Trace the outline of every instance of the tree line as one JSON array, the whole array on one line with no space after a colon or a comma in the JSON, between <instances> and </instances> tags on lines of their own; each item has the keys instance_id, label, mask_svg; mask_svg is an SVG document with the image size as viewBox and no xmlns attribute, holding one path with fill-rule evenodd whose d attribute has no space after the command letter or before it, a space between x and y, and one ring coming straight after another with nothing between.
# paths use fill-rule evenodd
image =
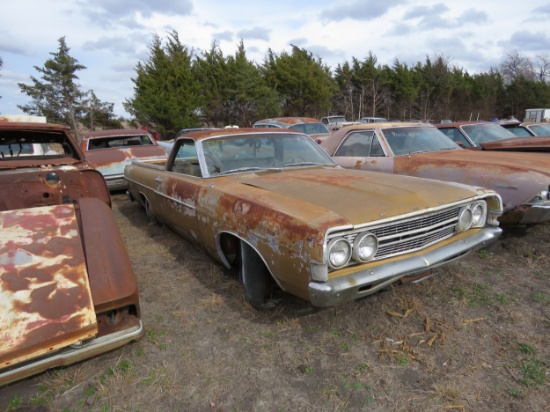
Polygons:
<instances>
[{"instance_id":1,"label":"tree line","mask_svg":"<svg viewBox=\"0 0 550 412\"><path fill-rule=\"evenodd\" d=\"M404 121L413 120L439 121L443 119L460 120L501 118L513 115L521 119L527 107L550 107L549 59L538 55L534 61L514 51L510 52L498 68L490 68L487 72L472 74L451 64L449 59L441 55L429 56L412 66L395 59L392 65L380 65L372 51L363 59L354 57L332 69L305 49L291 45L291 50L277 54L269 50L261 65L247 58L243 40L239 43L235 54L225 56L214 41L209 50L196 51L182 43L176 31L172 31L163 39L155 33L148 47L148 60L137 62L133 79L133 95L122 104L131 117L128 122L156 129L165 139L173 138L179 129L188 127L237 125L245 127L262 118L284 116L302 116L318 118L330 114L344 115L351 121L366 116L375 116ZM70 55L64 36L59 41L59 48L42 67L33 67L41 74L41 78L31 77L31 84L18 83L20 90L31 99L30 103L18 107L26 114L46 116L49 121L68 125L78 133L79 126L88 129L122 127L123 118L117 118L113 112L113 104L100 101L91 90L82 92L76 72L86 68Z\"/></svg>"}]
</instances>

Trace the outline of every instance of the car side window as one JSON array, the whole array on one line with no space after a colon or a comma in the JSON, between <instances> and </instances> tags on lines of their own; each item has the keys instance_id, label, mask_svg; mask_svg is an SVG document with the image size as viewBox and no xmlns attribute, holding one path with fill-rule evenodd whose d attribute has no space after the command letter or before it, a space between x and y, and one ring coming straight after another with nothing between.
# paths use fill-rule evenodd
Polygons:
<instances>
[{"instance_id":1,"label":"car side window","mask_svg":"<svg viewBox=\"0 0 550 412\"><path fill-rule=\"evenodd\" d=\"M455 142L455 143L459 143L463 145L463 147L471 147L472 145L460 131L456 128L441 128L440 131Z\"/></svg>"},{"instance_id":2,"label":"car side window","mask_svg":"<svg viewBox=\"0 0 550 412\"><path fill-rule=\"evenodd\" d=\"M194 140L184 140L178 148L178 150L173 162L169 170L175 173L198 177L202 177L198 158Z\"/></svg>"},{"instance_id":3,"label":"car side window","mask_svg":"<svg viewBox=\"0 0 550 412\"><path fill-rule=\"evenodd\" d=\"M384 156L384 153L379 141L372 131L362 131L358 132L352 132L347 135L344 141L335 153L335 156L358 157L366 157L373 156L377 157Z\"/></svg>"}]
</instances>

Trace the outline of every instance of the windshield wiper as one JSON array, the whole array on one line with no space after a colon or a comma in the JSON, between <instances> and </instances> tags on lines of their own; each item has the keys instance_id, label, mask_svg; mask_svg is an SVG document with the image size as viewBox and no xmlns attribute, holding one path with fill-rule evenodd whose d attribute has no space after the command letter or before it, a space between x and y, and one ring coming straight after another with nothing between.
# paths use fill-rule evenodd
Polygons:
<instances>
[{"instance_id":1,"label":"windshield wiper","mask_svg":"<svg viewBox=\"0 0 550 412\"><path fill-rule=\"evenodd\" d=\"M291 166L289 167L298 166L313 166L326 165L325 163L309 162L300 162L296 163L285 163L284 162L283 167L286 167Z\"/></svg>"}]
</instances>

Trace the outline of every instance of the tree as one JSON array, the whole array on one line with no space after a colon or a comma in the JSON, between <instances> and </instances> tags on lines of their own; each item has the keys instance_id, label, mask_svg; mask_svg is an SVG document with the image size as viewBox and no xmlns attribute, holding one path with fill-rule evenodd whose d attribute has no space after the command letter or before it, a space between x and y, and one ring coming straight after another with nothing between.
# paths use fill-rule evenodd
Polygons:
<instances>
[{"instance_id":1,"label":"tree","mask_svg":"<svg viewBox=\"0 0 550 412\"><path fill-rule=\"evenodd\" d=\"M506 83L509 84L521 78L524 78L530 80L535 80L536 76L534 72L533 64L529 58L521 55L515 50L507 54L506 60L500 65L500 71Z\"/></svg>"},{"instance_id":2,"label":"tree","mask_svg":"<svg viewBox=\"0 0 550 412\"><path fill-rule=\"evenodd\" d=\"M310 52L296 46L292 46L292 54L283 51L280 56L276 56L270 49L267 57L264 61L263 70L265 79L270 87L276 90L282 99L283 116L299 116L320 117L329 111L332 98L337 89L328 66L324 65L321 59L314 59Z\"/></svg>"},{"instance_id":3,"label":"tree","mask_svg":"<svg viewBox=\"0 0 550 412\"><path fill-rule=\"evenodd\" d=\"M59 42L59 48L57 53L49 53L54 57L47 60L42 68L33 66L42 76L41 80L31 76L32 85L18 83L20 89L32 99L31 103L19 107L23 112L33 115L46 116L49 122L66 124L70 126L79 139L77 123L84 110L85 94L81 92L77 83L78 77L75 73L86 68L85 66L78 64L78 61L69 55L69 49L65 41L65 37L60 37Z\"/></svg>"},{"instance_id":4,"label":"tree","mask_svg":"<svg viewBox=\"0 0 550 412\"><path fill-rule=\"evenodd\" d=\"M83 124L87 127L88 130L96 130L97 127L104 127L110 129L119 129L123 128L121 119L116 119L113 108L114 108L114 104L101 102L96 96L92 89L88 93L89 95L82 119Z\"/></svg>"},{"instance_id":5,"label":"tree","mask_svg":"<svg viewBox=\"0 0 550 412\"><path fill-rule=\"evenodd\" d=\"M125 101L124 106L127 111L134 116L136 121L141 125L154 128L163 136L174 136L180 128L195 127L200 123L200 110L204 101L200 91L199 83L192 71L191 67L193 52L181 43L176 31L171 31L168 36L166 46L162 46L162 40L158 35L154 35L150 49L148 62L138 62L136 69L136 77L132 79L134 85L134 97Z\"/></svg>"}]
</instances>

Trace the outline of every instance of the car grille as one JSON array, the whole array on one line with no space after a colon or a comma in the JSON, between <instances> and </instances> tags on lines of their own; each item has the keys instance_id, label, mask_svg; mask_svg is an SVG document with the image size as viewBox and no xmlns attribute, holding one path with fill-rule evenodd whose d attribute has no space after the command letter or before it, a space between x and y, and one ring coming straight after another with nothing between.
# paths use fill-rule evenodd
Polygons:
<instances>
[{"instance_id":1,"label":"car grille","mask_svg":"<svg viewBox=\"0 0 550 412\"><path fill-rule=\"evenodd\" d=\"M378 251L373 260L377 260L415 251L422 249L451 236L455 233L460 207L446 210L418 217L365 229L377 236L379 244ZM352 244L357 235L363 231L350 232L334 234L330 237L343 236ZM358 263L352 260L350 264Z\"/></svg>"}]
</instances>

